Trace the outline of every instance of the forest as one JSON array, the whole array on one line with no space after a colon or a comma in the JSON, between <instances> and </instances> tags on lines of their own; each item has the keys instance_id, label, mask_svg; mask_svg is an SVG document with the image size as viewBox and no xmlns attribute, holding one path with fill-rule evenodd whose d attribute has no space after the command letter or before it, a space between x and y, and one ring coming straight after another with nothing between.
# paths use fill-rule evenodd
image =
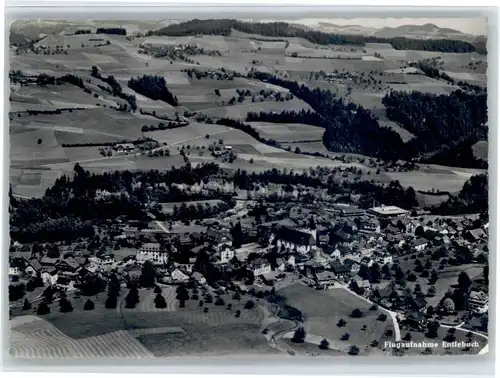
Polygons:
<instances>
[{"instance_id":1,"label":"forest","mask_svg":"<svg viewBox=\"0 0 500 378\"><path fill-rule=\"evenodd\" d=\"M128 86L132 89L138 93L143 95L153 100L161 100L173 106L178 106L178 102L177 97L172 94L167 88L165 79L163 77L150 75L143 75L142 77L132 78L128 81Z\"/></svg>"},{"instance_id":2,"label":"forest","mask_svg":"<svg viewBox=\"0 0 500 378\"><path fill-rule=\"evenodd\" d=\"M435 209L433 211L434 213L444 215L449 215L475 213L488 213L488 178L487 174L482 174L473 176L466 182L464 183L463 187L457 196L452 196L445 202Z\"/></svg>"},{"instance_id":3,"label":"forest","mask_svg":"<svg viewBox=\"0 0 500 378\"><path fill-rule=\"evenodd\" d=\"M462 53L475 51L481 54L486 54L486 41L479 41L473 45L466 41L443 39L410 39L402 37L392 38L381 38L373 36L351 35L332 34L314 30L307 30L289 24L285 22L272 22L268 23L239 21L234 19L218 19L202 20L196 19L190 21L169 25L163 28L148 32L147 35L158 35L181 36L204 34L229 36L232 29L251 34L257 34L270 37L296 37L303 38L312 43L323 45L333 44L338 45L352 45L363 46L367 43L389 43L397 50L418 50Z\"/></svg>"},{"instance_id":4,"label":"forest","mask_svg":"<svg viewBox=\"0 0 500 378\"><path fill-rule=\"evenodd\" d=\"M461 142L471 137L475 137L481 140L486 140L488 131L487 126L487 93L473 94L458 90L446 95L439 95L415 91L411 92L399 91L391 91L381 100L386 108L387 117L416 136L407 145L412 154L443 151L445 149L454 148L456 144Z\"/></svg>"}]
</instances>

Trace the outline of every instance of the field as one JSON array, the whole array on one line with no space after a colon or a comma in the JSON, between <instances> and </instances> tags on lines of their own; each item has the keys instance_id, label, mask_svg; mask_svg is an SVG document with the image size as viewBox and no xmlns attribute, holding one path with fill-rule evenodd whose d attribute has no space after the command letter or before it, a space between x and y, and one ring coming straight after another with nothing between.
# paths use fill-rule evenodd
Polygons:
<instances>
[{"instance_id":1,"label":"field","mask_svg":"<svg viewBox=\"0 0 500 378\"><path fill-rule=\"evenodd\" d=\"M243 306L250 297L243 296L239 301L233 300L231 295L221 295L226 305L218 306L213 303L207 303L201 308L196 300L187 300L185 308L179 308L175 295L175 286L163 286L162 291L167 303L167 309L156 309L153 303L155 293L150 289L141 289L139 293L140 302L132 309L125 308L124 300L126 289L122 291L117 309L104 309L105 293L91 298L95 304L95 310L81 312L87 297L69 297L74 308L73 312L60 314L57 303L50 305L51 313L44 316L22 315L11 319L11 355L16 357L39 358L125 358L140 358L188 355L218 355L222 354L239 355L247 355L275 353L261 333L261 324L265 324L265 313L258 303L254 309L244 309ZM228 303L232 303L232 310L226 308ZM235 316L237 310L241 311L241 316ZM207 312L203 311L205 307L209 308Z\"/></svg>"},{"instance_id":2,"label":"field","mask_svg":"<svg viewBox=\"0 0 500 378\"><path fill-rule=\"evenodd\" d=\"M11 67L36 76L41 73L52 75L74 74L83 78L90 94L73 85L46 86L11 84L10 104L11 118L10 144L11 178L14 193L21 196L40 197L57 178L72 171L75 162L94 172L129 169L165 169L185 163L176 148L184 145L199 146L200 151L190 152L190 161L195 164L216 160L201 148L214 140L223 139L225 144L231 144L238 156L234 164L220 163L225 168L261 171L274 167L300 170L318 166L337 167L339 163L323 158L300 155L292 152L297 151L335 156L322 143L323 128L301 124L271 124L263 122L252 123L262 137L279 141L283 149L266 146L239 131L189 118L190 126L178 129L142 133L142 125L158 124L161 120L135 112L120 112L110 108L126 102L97 87L105 82L90 76L91 66L97 66L104 75L113 75L122 87L124 93L135 93L139 109L171 117L189 112L214 118L227 117L244 120L248 112L310 109L309 105L296 98L278 102L272 97L260 98L261 90L286 93L286 89L238 76L232 80L189 77L185 69L219 72L222 68L245 75L251 69L277 74L313 87L329 89L346 99L369 109L377 116L381 125L391 127L406 141L413 138L412 134L386 118L381 99L390 90L416 90L437 93L448 93L457 88L442 80L432 79L407 66L408 61L440 56L444 69L451 76L476 83L486 81L486 58L477 54L457 54L397 50L386 44L368 44L362 48L354 46L319 46L300 38L281 40L233 31L230 36L144 37L129 40L123 36L86 34L82 35L50 35L35 46L53 49L57 46L64 46L68 53L41 57L31 51L17 55L11 51L10 58ZM379 177L399 181L404 186L412 186L417 190L437 190L458 191L471 173L453 170L430 169L425 171L383 174ZM65 148L61 144L74 143L118 142L124 140L134 140L144 136L169 144L170 157L124 156L101 157L98 147ZM155 101L132 91L127 85L129 79L146 73L163 76L169 88L178 99L180 105L175 108L162 101ZM192 64L180 59L154 58L137 51L142 43L177 46L186 42L211 51L220 50L220 56L194 55ZM74 109L60 114L26 114L27 110L54 110L59 108ZM66 23L30 27L51 30L71 30ZM125 27L138 32L151 23L124 22ZM485 158L487 149L481 141L474 148L474 154ZM323 75L334 72L348 74L350 78L330 80ZM425 205L437 203L444 198L420 197L419 202ZM232 98L238 98L237 90L249 92L244 98L230 104ZM370 83L358 80L370 76ZM109 44L96 46L107 40Z\"/></svg>"},{"instance_id":3,"label":"field","mask_svg":"<svg viewBox=\"0 0 500 378\"><path fill-rule=\"evenodd\" d=\"M318 291L297 283L277 291L277 293L285 298L287 304L301 311L305 319L304 328L309 338L316 341L317 346L323 337L328 340L331 348L346 352L351 345L357 345L360 349L367 350L374 339L382 345L381 339L385 339L384 332L388 329L394 329L390 317L383 321L378 321L377 317L382 313L377 310L369 310L370 304L342 289L332 289L324 291ZM350 313L356 308L360 309L364 315L359 318L353 318ZM340 319L344 319L347 324L341 328L337 325ZM341 336L347 333L351 336L345 341L341 340ZM365 325L367 330L361 330ZM294 336L292 332L288 337Z\"/></svg>"}]
</instances>

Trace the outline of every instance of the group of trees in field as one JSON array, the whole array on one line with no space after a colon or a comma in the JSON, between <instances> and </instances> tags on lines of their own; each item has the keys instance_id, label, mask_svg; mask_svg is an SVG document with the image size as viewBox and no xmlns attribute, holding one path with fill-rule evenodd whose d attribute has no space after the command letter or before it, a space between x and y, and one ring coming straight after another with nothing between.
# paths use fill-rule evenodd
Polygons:
<instances>
[{"instance_id":1,"label":"group of trees in field","mask_svg":"<svg viewBox=\"0 0 500 378\"><path fill-rule=\"evenodd\" d=\"M91 71L91 76L101 80L109 85L111 87L110 91L108 88L100 86L101 89L105 90L110 93L114 96L121 98L128 102L132 111L137 110L137 101L135 95L124 93L122 88L112 74L106 77L102 76L97 66L92 66Z\"/></svg>"},{"instance_id":2,"label":"group of trees in field","mask_svg":"<svg viewBox=\"0 0 500 378\"><path fill-rule=\"evenodd\" d=\"M374 202L397 206L408 209L418 206L418 202L416 199L416 193L412 187L406 188L402 187L398 181L393 181L386 185L378 184L368 181L350 182L346 180L339 182L334 181L331 175L319 176L313 176L305 172L300 173L286 172L274 168L258 173L254 172L249 174L245 171L238 170L234 173L233 180L235 186L241 189L249 190L253 190L258 183L267 184L271 183L284 185L291 190L298 185L315 188L322 188L327 189L329 193L336 194L359 194L360 196L358 203L362 208L368 208L372 206Z\"/></svg>"},{"instance_id":3,"label":"group of trees in field","mask_svg":"<svg viewBox=\"0 0 500 378\"><path fill-rule=\"evenodd\" d=\"M229 36L232 29L251 34L258 34L264 36L281 38L294 37L303 38L313 43L323 45L353 45L362 46L366 43L389 43L397 50L419 50L464 53L476 51L480 53L485 53L486 45L484 41L478 41L474 44L465 41L445 39L411 39L402 37L390 38L384 38L372 36L334 34L315 30L308 30L283 22L249 22L232 19L215 19L203 20L196 19L189 21L170 25L147 33L147 35L159 35L182 36L203 34Z\"/></svg>"},{"instance_id":4,"label":"group of trees in field","mask_svg":"<svg viewBox=\"0 0 500 378\"><path fill-rule=\"evenodd\" d=\"M202 203L192 204L187 205L184 201L180 206L175 205L169 218L173 220L187 220L202 219L215 216L216 215L224 212L234 207L236 203L233 199L228 199L212 206L207 203L204 206Z\"/></svg>"},{"instance_id":5,"label":"group of trees in field","mask_svg":"<svg viewBox=\"0 0 500 378\"><path fill-rule=\"evenodd\" d=\"M173 106L178 106L178 101L177 97L170 92L167 88L165 78L160 76L146 75L141 76L143 77L131 78L128 82L128 86L135 91L153 100L161 100Z\"/></svg>"},{"instance_id":6,"label":"group of trees in field","mask_svg":"<svg viewBox=\"0 0 500 378\"><path fill-rule=\"evenodd\" d=\"M74 240L80 237L90 237L94 235L94 229L91 221L98 219L112 219L123 215L130 219L143 220L148 219L146 206L150 202L172 202L227 198L229 194L218 190L191 193L180 189L175 184L195 185L220 171L218 165L211 163L191 167L187 165L162 172L156 170L146 171L116 171L111 173L91 174L83 169L79 164L75 165L73 180L64 175L58 179L42 198L21 199L15 198L9 189L10 209L10 234L12 239L22 242L39 241ZM103 190L116 194L102 197L96 194ZM145 182L149 184L138 187L136 182ZM167 187L161 186L167 182Z\"/></svg>"},{"instance_id":7,"label":"group of trees in field","mask_svg":"<svg viewBox=\"0 0 500 378\"><path fill-rule=\"evenodd\" d=\"M100 27L102 28L97 28L96 33L99 34L104 34L123 35L127 35L126 29L124 28L115 27L113 28L106 28Z\"/></svg>"},{"instance_id":8,"label":"group of trees in field","mask_svg":"<svg viewBox=\"0 0 500 378\"><path fill-rule=\"evenodd\" d=\"M61 85L64 83L68 83L76 86L83 89L86 89L83 79L75 75L69 74L59 77L52 76L44 73L38 75L36 79L36 83L38 86L55 85Z\"/></svg>"},{"instance_id":9,"label":"group of trees in field","mask_svg":"<svg viewBox=\"0 0 500 378\"><path fill-rule=\"evenodd\" d=\"M322 126L324 123L323 118L319 114L315 112L310 110L305 110L303 109L299 111L291 110L284 110L280 113L274 112L268 112L262 111L258 112L249 112L246 117L247 122L259 121L263 122L286 123L301 123L318 126Z\"/></svg>"},{"instance_id":10,"label":"group of trees in field","mask_svg":"<svg viewBox=\"0 0 500 378\"><path fill-rule=\"evenodd\" d=\"M186 121L170 121L166 123L161 122L157 125L144 125L141 127L141 131L144 132L151 132L155 131L179 128L187 126L190 123Z\"/></svg>"}]
</instances>

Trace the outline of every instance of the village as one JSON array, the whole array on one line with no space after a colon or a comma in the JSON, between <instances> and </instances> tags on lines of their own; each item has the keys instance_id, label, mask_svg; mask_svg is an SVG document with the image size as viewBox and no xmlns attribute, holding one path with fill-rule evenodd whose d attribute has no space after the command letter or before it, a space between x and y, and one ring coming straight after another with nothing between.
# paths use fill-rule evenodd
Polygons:
<instances>
[{"instance_id":1,"label":"village","mask_svg":"<svg viewBox=\"0 0 500 378\"><path fill-rule=\"evenodd\" d=\"M396 331L395 341L411 339L411 333L403 330L428 334L432 324L454 327L486 335L488 307L488 222L475 216L448 217L423 215L394 206L379 206L364 210L352 205L336 203L328 207L306 204L281 206L270 202L267 208L257 201L237 200L234 208L214 218L191 223L151 221L147 224L120 220L109 220L106 227L96 227L94 238L79 238L76 243L30 244L11 243L9 277L12 285L23 286L23 293L11 292L11 314L25 314L27 309L35 311L35 305L55 298L93 294L102 290L117 278L123 288L142 282L146 265L155 272L153 282L163 287L198 287L216 293L236 292L273 301L273 294L291 285L303 285L311 290L324 291L342 288L387 312L393 320ZM170 296L170 302L180 302L178 296ZM303 320L302 315L292 315L293 320ZM299 314L310 309L298 308Z\"/></svg>"}]
</instances>

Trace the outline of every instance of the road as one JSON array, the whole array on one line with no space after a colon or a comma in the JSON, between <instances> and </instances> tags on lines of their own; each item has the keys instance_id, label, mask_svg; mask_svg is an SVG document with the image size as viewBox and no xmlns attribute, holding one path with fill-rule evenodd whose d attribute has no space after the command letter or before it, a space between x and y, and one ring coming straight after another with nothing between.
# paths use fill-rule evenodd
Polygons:
<instances>
[{"instance_id":1,"label":"road","mask_svg":"<svg viewBox=\"0 0 500 378\"><path fill-rule=\"evenodd\" d=\"M159 221L155 221L155 222L158 226L159 227L166 233L168 234L170 233L167 228L164 227Z\"/></svg>"},{"instance_id":2,"label":"road","mask_svg":"<svg viewBox=\"0 0 500 378\"><path fill-rule=\"evenodd\" d=\"M481 333L467 329L462 327L465 323L464 321L456 326L441 325L441 327L446 328L456 328L454 329L460 330L464 332L469 332L472 334L476 335L485 339L488 340L488 336L485 335ZM478 355L483 355L488 353L489 349L488 344L486 344L478 353Z\"/></svg>"}]
</instances>

